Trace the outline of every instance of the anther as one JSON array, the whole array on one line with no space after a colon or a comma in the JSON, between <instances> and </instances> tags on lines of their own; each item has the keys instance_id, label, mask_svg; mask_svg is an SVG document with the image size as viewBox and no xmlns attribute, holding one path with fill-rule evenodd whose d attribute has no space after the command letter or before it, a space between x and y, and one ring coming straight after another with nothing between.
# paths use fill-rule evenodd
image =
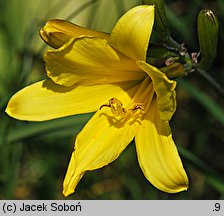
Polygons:
<instances>
[{"instance_id":1,"label":"anther","mask_svg":"<svg viewBox=\"0 0 224 216\"><path fill-rule=\"evenodd\" d=\"M104 107L110 107L108 108L112 107L108 104L104 104L100 106L99 110L100 110Z\"/></svg>"},{"instance_id":2,"label":"anther","mask_svg":"<svg viewBox=\"0 0 224 216\"><path fill-rule=\"evenodd\" d=\"M144 107L143 104L139 103L140 104L136 104L134 108L130 110L134 110L132 111L136 110L139 110L144 111Z\"/></svg>"},{"instance_id":3,"label":"anther","mask_svg":"<svg viewBox=\"0 0 224 216\"><path fill-rule=\"evenodd\" d=\"M108 102L108 104L104 104L100 106L100 111L103 107L107 107L111 108L111 112L112 112L114 116L127 117L125 116L131 115L131 116L135 114L135 111L139 110L143 112L144 112L144 109L143 104L139 103L135 104L134 108L128 109L123 108L123 105L121 101L120 101L116 98L111 98Z\"/></svg>"}]
</instances>

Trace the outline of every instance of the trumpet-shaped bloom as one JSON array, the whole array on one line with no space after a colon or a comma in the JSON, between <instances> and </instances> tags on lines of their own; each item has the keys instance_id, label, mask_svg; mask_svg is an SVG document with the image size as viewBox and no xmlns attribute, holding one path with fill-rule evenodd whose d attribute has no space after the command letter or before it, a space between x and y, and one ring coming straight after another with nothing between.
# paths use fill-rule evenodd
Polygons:
<instances>
[{"instance_id":1,"label":"trumpet-shaped bloom","mask_svg":"<svg viewBox=\"0 0 224 216\"><path fill-rule=\"evenodd\" d=\"M89 30L63 20L50 20L43 28L40 33L45 42L56 49L47 51L44 57L47 75L49 79L38 82L23 89L14 95L9 102L6 111L9 115L21 120L42 121L81 113L96 112L78 135L75 142L74 148L64 181L63 192L65 196L74 192L77 185L86 172L100 168L114 161L134 138L139 164L146 178L157 188L168 193L175 193L188 189L188 180L172 137L169 122L176 109L176 99L175 92L176 82L171 80L159 70L146 62L146 54L154 22L154 7L144 5L135 7L122 16L115 26L110 34Z\"/></svg>"}]
</instances>

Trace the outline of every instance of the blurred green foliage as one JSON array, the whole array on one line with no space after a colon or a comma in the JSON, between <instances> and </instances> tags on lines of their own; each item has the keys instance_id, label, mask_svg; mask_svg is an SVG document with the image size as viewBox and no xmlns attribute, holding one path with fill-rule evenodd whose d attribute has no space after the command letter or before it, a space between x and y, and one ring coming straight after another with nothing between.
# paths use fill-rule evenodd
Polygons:
<instances>
[{"instance_id":1,"label":"blurred green foliage","mask_svg":"<svg viewBox=\"0 0 224 216\"><path fill-rule=\"evenodd\" d=\"M92 114L68 117L41 123L19 121L11 118L4 113L5 108L10 97L16 92L27 85L45 77L42 55L47 46L41 41L38 35L38 30L48 19L55 18L67 19L83 26L103 31L110 31L120 16L126 11L136 5L141 4L141 1L117 0L53 0L49 1L41 0L37 1L15 0L0 0L0 134L0 199L64 199L61 193L63 180L71 154L75 137L88 120ZM190 179L190 187L188 191L177 194L166 194L153 187L144 177L138 165L134 144L133 142L116 161L100 170L87 173L77 188L77 193L67 198L72 199L224 199L224 193L224 111L223 107L224 103L223 96L205 79L199 73L195 72L178 82L177 96L178 104L177 112L171 122L172 132ZM171 35L180 43L184 43L190 52L198 52L199 48L196 29L198 12L202 9L210 9L218 16L220 27L217 55L209 74L223 86L224 80L224 4L222 0L213 1L209 0L165 0L166 8Z\"/></svg>"}]
</instances>

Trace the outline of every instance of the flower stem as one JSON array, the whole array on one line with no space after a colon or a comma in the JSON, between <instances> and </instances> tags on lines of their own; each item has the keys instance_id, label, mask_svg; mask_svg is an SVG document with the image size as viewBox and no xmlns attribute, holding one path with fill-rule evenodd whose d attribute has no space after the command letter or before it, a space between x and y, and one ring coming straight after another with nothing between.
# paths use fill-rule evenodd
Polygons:
<instances>
[{"instance_id":1,"label":"flower stem","mask_svg":"<svg viewBox=\"0 0 224 216\"><path fill-rule=\"evenodd\" d=\"M196 71L203 77L211 84L214 86L216 90L218 90L221 95L224 96L224 88L210 75L205 71L202 69L196 66L195 67ZM181 54L181 44L180 44L174 39L171 36L169 37L167 42L169 46L170 46L174 49L179 49L179 53ZM184 55L186 60L190 60L190 56L187 51L188 50L185 50L185 54ZM194 65L192 61L191 68Z\"/></svg>"},{"instance_id":2,"label":"flower stem","mask_svg":"<svg viewBox=\"0 0 224 216\"><path fill-rule=\"evenodd\" d=\"M170 36L168 37L168 41L167 41L169 45L170 45L174 48L178 50L179 50L181 45L173 38Z\"/></svg>"}]
</instances>

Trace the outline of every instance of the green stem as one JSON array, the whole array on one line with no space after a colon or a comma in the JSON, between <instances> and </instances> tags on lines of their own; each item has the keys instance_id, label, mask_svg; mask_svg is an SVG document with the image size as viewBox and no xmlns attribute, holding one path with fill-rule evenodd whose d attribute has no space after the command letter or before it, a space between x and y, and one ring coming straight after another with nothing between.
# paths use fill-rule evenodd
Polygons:
<instances>
[{"instance_id":1,"label":"green stem","mask_svg":"<svg viewBox=\"0 0 224 216\"><path fill-rule=\"evenodd\" d=\"M196 71L216 88L216 90L218 90L221 95L224 96L224 88L211 76L205 71L203 69L196 67L195 66ZM175 49L178 49L180 53L181 49L181 45L170 36L171 37L169 37L167 42L168 46L170 46ZM185 57L184 55L186 61L192 61L191 58L189 54L186 49ZM193 66L193 62L192 62L192 66L191 67Z\"/></svg>"},{"instance_id":2,"label":"green stem","mask_svg":"<svg viewBox=\"0 0 224 216\"><path fill-rule=\"evenodd\" d=\"M170 36L169 35L167 43L177 50L179 51L181 46L177 41Z\"/></svg>"}]
</instances>

